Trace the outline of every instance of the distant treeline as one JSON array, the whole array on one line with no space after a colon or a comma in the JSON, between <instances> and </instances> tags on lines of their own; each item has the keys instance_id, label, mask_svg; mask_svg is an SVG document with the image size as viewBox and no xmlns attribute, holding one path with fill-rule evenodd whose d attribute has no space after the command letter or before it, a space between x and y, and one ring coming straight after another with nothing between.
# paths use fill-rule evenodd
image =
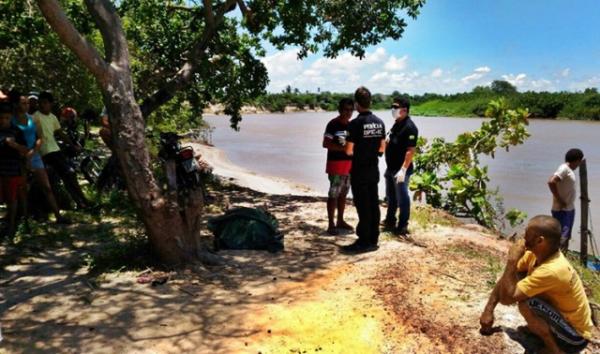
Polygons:
<instances>
[{"instance_id":1,"label":"distant treeline","mask_svg":"<svg viewBox=\"0 0 600 354\"><path fill-rule=\"evenodd\" d=\"M600 120L600 95L597 88L589 88L582 92L518 92L514 86L506 81L496 80L489 86L477 86L470 92L443 95L439 94L427 93L420 95L407 95L396 91L390 95L384 94L373 94L373 110L386 109L391 105L393 97L400 96L409 98L412 104L411 115L436 116L483 116L488 103L492 100L501 97L505 97L511 107L524 107L529 109L532 118L559 118L579 120ZM311 93L303 93L298 90L289 87L281 93L267 94L258 98L251 104L272 112L283 112L287 106L294 106L300 109L320 109L328 111L337 111L337 102L344 97L352 97L351 93L333 93L329 92Z\"/></svg>"}]
</instances>

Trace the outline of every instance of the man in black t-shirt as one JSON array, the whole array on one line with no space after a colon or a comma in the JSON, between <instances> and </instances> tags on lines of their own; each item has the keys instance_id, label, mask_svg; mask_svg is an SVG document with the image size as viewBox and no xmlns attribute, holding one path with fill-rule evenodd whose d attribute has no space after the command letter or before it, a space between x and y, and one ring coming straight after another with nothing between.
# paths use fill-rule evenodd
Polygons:
<instances>
[{"instance_id":1,"label":"man in black t-shirt","mask_svg":"<svg viewBox=\"0 0 600 354\"><path fill-rule=\"evenodd\" d=\"M392 109L392 116L396 120L389 132L386 146L385 155L387 168L385 173L386 189L386 194L388 205L386 217L384 222L386 229L391 230L396 234L406 237L408 233L408 223L410 216L410 197L408 191L408 185L413 169L412 159L415 153L418 136L418 130L416 126L409 116L410 104L408 100L398 97L393 100ZM399 207L400 213L396 227L396 212Z\"/></svg>"},{"instance_id":2,"label":"man in black t-shirt","mask_svg":"<svg viewBox=\"0 0 600 354\"><path fill-rule=\"evenodd\" d=\"M343 248L345 251L354 252L372 251L377 249L380 216L378 192L377 187L379 180L378 158L382 155L385 148L385 127L383 121L376 116L369 110L371 103L371 93L366 87L359 87L355 93L356 108L360 114L350 122L348 129L349 133L346 146L346 154L352 156L351 181L351 188L359 219L356 229L358 240L354 243Z\"/></svg>"},{"instance_id":3,"label":"man in black t-shirt","mask_svg":"<svg viewBox=\"0 0 600 354\"><path fill-rule=\"evenodd\" d=\"M354 103L352 99L348 98L343 98L338 105L339 116L331 120L326 127L323 140L323 147L328 150L327 155L326 173L328 174L330 185L327 202L328 222L329 220L327 232L331 235L338 235L338 229L353 230L351 226L344 221L344 214L346 199L350 186L350 172L352 161L352 157L346 155L345 150L347 131L350 119L354 110ZM338 212L337 219L337 223L334 222L336 208Z\"/></svg>"}]
</instances>

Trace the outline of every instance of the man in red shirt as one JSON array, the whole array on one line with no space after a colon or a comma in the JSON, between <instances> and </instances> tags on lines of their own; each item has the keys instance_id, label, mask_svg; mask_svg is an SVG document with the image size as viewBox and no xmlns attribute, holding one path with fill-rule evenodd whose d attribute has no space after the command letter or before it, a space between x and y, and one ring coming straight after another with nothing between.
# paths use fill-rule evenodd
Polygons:
<instances>
[{"instance_id":1,"label":"man in red shirt","mask_svg":"<svg viewBox=\"0 0 600 354\"><path fill-rule=\"evenodd\" d=\"M326 172L329 176L330 185L327 203L328 218L329 222L327 232L331 235L338 235L338 229L353 230L352 226L345 222L343 218L347 195L350 187L350 171L352 164L352 157L347 155L344 151L346 143L347 132L347 128L354 109L354 101L349 98L345 98L339 101L338 108L339 116L333 119L328 123L324 133L323 146L328 150L327 157ZM334 221L336 208L338 213L336 224Z\"/></svg>"}]
</instances>

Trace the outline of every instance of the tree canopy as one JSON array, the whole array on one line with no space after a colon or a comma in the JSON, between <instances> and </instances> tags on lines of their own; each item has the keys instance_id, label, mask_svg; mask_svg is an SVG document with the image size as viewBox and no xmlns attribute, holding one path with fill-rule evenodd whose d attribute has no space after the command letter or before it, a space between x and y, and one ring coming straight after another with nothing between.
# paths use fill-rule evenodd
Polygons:
<instances>
[{"instance_id":1,"label":"tree canopy","mask_svg":"<svg viewBox=\"0 0 600 354\"><path fill-rule=\"evenodd\" d=\"M176 107L182 107L182 102L189 102L196 116L208 102L222 102L235 127L240 120L239 111L242 104L263 94L268 82L268 73L259 58L265 54L264 45L269 43L279 49L289 46L298 48L299 58L318 51L331 58L346 51L360 57L364 56L366 47L376 44L385 39L399 39L407 24L404 17L416 17L424 0L356 1L324 1L320 0L298 1L199 1L125 0L111 3L122 21L124 33L128 44L136 97L146 118L169 100ZM68 49L61 46L57 35L49 27L40 12L29 2L1 2L0 7L0 52L7 62L0 70L0 84L9 84L28 89L50 89L65 102L80 106L100 106L100 93L91 76ZM102 34L88 11L91 2L71 0L60 1L61 8L77 30L101 52L105 52ZM206 25L210 18L217 22L214 28Z\"/></svg>"}]
</instances>

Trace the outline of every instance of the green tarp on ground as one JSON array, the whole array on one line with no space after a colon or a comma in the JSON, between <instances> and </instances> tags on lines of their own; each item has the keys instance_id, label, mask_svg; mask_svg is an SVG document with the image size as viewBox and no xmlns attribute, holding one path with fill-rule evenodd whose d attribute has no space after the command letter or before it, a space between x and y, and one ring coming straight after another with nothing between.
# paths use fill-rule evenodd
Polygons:
<instances>
[{"instance_id":1,"label":"green tarp on ground","mask_svg":"<svg viewBox=\"0 0 600 354\"><path fill-rule=\"evenodd\" d=\"M278 229L278 223L274 216L264 210L256 208L239 207L234 209L229 210L223 215L213 218L208 221L208 229L215 235L215 246L217 250L222 249L240 249L267 250L270 252L276 252L284 249L283 236Z\"/></svg>"}]
</instances>

